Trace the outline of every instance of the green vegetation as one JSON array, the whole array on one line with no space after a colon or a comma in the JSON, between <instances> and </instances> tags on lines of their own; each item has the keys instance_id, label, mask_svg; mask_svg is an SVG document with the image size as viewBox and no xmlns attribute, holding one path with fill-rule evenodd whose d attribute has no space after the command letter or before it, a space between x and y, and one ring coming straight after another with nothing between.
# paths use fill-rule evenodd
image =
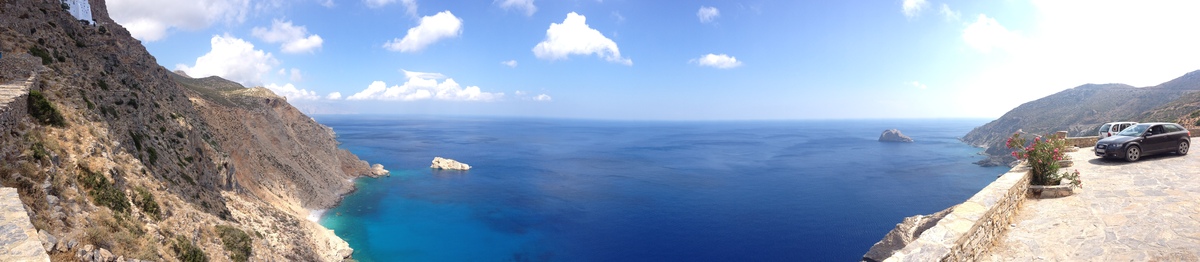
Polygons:
<instances>
[{"instance_id":1,"label":"green vegetation","mask_svg":"<svg viewBox=\"0 0 1200 262\"><path fill-rule=\"evenodd\" d=\"M124 192L108 181L108 180L103 174L84 169L79 178L79 183L89 190L88 194L91 196L95 204L107 207L115 212L124 214L128 213L130 208L127 197Z\"/></svg>"},{"instance_id":2,"label":"green vegetation","mask_svg":"<svg viewBox=\"0 0 1200 262\"><path fill-rule=\"evenodd\" d=\"M221 225L217 225L216 229L222 241L225 250L230 253L230 259L237 262L246 262L252 254L252 240L248 234L243 231L231 226Z\"/></svg>"},{"instance_id":3,"label":"green vegetation","mask_svg":"<svg viewBox=\"0 0 1200 262\"><path fill-rule=\"evenodd\" d=\"M180 261L189 262L204 262L208 261L207 255L200 249L192 244L193 243L181 235L176 235L175 241L173 249L177 253L177 257Z\"/></svg>"},{"instance_id":4,"label":"green vegetation","mask_svg":"<svg viewBox=\"0 0 1200 262\"><path fill-rule=\"evenodd\" d=\"M144 213L148 215L155 220L162 220L161 214L162 216L161 210L158 204L155 200L153 195L146 188L142 187L136 187L134 191L136 195L133 200L134 200L134 204L138 206L142 211Z\"/></svg>"},{"instance_id":5,"label":"green vegetation","mask_svg":"<svg viewBox=\"0 0 1200 262\"><path fill-rule=\"evenodd\" d=\"M102 79L96 82L97 86L98 86L103 90L109 90L109 87L106 82Z\"/></svg>"},{"instance_id":6,"label":"green vegetation","mask_svg":"<svg viewBox=\"0 0 1200 262\"><path fill-rule=\"evenodd\" d=\"M135 146L137 150L141 151L143 147L141 142L143 137L142 135L138 133L134 133L133 131L129 131L129 133L133 140Z\"/></svg>"},{"instance_id":7,"label":"green vegetation","mask_svg":"<svg viewBox=\"0 0 1200 262\"><path fill-rule=\"evenodd\" d=\"M177 131L175 134L175 136L179 138L183 138L185 137L183 133L181 131Z\"/></svg>"},{"instance_id":8,"label":"green vegetation","mask_svg":"<svg viewBox=\"0 0 1200 262\"><path fill-rule=\"evenodd\" d=\"M1198 110L1196 111L1192 113L1191 113L1189 117L1193 118L1200 117L1200 110Z\"/></svg>"},{"instance_id":9,"label":"green vegetation","mask_svg":"<svg viewBox=\"0 0 1200 262\"><path fill-rule=\"evenodd\" d=\"M28 108L29 114L42 123L57 126L65 126L65 119L61 114L45 97L39 90L31 90L28 99Z\"/></svg>"},{"instance_id":10,"label":"green vegetation","mask_svg":"<svg viewBox=\"0 0 1200 262\"><path fill-rule=\"evenodd\" d=\"M49 156L49 154L43 142L38 141L30 146L30 150L32 153L32 157L36 160L41 160Z\"/></svg>"},{"instance_id":11,"label":"green vegetation","mask_svg":"<svg viewBox=\"0 0 1200 262\"><path fill-rule=\"evenodd\" d=\"M42 65L50 65L54 60L50 54L47 50L37 46L32 46L34 47L30 47L29 51L31 55L38 57L42 59Z\"/></svg>"},{"instance_id":12,"label":"green vegetation","mask_svg":"<svg viewBox=\"0 0 1200 262\"><path fill-rule=\"evenodd\" d=\"M149 163L152 164L156 163L158 156L156 150L152 147L147 147L148 159Z\"/></svg>"}]
</instances>

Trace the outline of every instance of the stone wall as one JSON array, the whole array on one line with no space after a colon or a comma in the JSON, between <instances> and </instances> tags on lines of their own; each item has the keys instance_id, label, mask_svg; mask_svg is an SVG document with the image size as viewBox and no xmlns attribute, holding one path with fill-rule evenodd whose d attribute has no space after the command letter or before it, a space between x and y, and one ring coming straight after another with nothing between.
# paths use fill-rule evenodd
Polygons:
<instances>
[{"instance_id":1,"label":"stone wall","mask_svg":"<svg viewBox=\"0 0 1200 262\"><path fill-rule=\"evenodd\" d=\"M27 103L28 89L36 75L23 82L21 80L11 84L0 85L0 130L11 130L16 128L16 126L24 116L28 114L27 108Z\"/></svg>"},{"instance_id":2,"label":"stone wall","mask_svg":"<svg viewBox=\"0 0 1200 262\"><path fill-rule=\"evenodd\" d=\"M1025 201L1030 179L1028 168L1017 167L1004 174L965 202L955 207L952 212L931 228L922 233L918 239L884 261L977 261L1007 229L1020 206Z\"/></svg>"},{"instance_id":3,"label":"stone wall","mask_svg":"<svg viewBox=\"0 0 1200 262\"><path fill-rule=\"evenodd\" d=\"M1066 138L1068 146L1069 145L1078 147L1082 149L1093 148L1098 140L1099 140L1099 136L1089 136L1087 137L1070 137Z\"/></svg>"}]
</instances>

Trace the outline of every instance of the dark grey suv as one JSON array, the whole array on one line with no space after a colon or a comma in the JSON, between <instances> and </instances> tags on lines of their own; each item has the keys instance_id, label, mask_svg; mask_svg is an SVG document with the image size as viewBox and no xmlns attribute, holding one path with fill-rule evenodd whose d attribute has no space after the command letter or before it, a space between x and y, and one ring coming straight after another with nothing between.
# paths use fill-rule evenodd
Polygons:
<instances>
[{"instance_id":1,"label":"dark grey suv","mask_svg":"<svg viewBox=\"0 0 1200 262\"><path fill-rule=\"evenodd\" d=\"M1110 137L1100 139L1094 149L1097 156L1108 158L1122 158L1131 162L1136 161L1143 156L1169 152L1174 152L1180 155L1186 155L1190 145L1190 131L1177 124L1171 123L1142 123L1128 128Z\"/></svg>"}]
</instances>

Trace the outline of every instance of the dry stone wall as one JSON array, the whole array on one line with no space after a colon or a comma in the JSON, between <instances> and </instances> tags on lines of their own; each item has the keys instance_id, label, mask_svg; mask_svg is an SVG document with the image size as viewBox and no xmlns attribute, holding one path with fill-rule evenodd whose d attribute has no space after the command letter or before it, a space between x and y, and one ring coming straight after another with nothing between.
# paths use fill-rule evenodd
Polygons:
<instances>
[{"instance_id":1,"label":"dry stone wall","mask_svg":"<svg viewBox=\"0 0 1200 262\"><path fill-rule=\"evenodd\" d=\"M934 226L922 233L918 239L884 261L978 261L1007 229L1020 206L1025 200L1030 178L1028 169L1024 167L1017 167L1004 174L965 202L954 207L953 211Z\"/></svg>"},{"instance_id":2,"label":"dry stone wall","mask_svg":"<svg viewBox=\"0 0 1200 262\"><path fill-rule=\"evenodd\" d=\"M31 222L15 188L6 188L0 188L0 261L50 261L37 232Z\"/></svg>"}]
</instances>

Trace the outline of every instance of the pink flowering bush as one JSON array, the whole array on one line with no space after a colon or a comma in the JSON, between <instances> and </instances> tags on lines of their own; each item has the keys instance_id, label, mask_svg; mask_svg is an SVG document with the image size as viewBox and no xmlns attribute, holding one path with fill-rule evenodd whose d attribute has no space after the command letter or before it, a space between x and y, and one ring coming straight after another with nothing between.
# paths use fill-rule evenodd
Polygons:
<instances>
[{"instance_id":1,"label":"pink flowering bush","mask_svg":"<svg viewBox=\"0 0 1200 262\"><path fill-rule=\"evenodd\" d=\"M1070 179L1073 186L1081 187L1082 183L1080 179L1078 169L1073 172L1058 173L1060 166L1059 161L1064 159L1066 144L1066 140L1061 138L1049 139L1045 139L1041 136L1036 136L1032 142L1028 142L1019 132L1014 134L1006 142L1006 146L1015 150L1011 154L1017 159L1025 161L1031 167L1033 172L1031 182L1032 185L1059 185L1063 178Z\"/></svg>"}]
</instances>

